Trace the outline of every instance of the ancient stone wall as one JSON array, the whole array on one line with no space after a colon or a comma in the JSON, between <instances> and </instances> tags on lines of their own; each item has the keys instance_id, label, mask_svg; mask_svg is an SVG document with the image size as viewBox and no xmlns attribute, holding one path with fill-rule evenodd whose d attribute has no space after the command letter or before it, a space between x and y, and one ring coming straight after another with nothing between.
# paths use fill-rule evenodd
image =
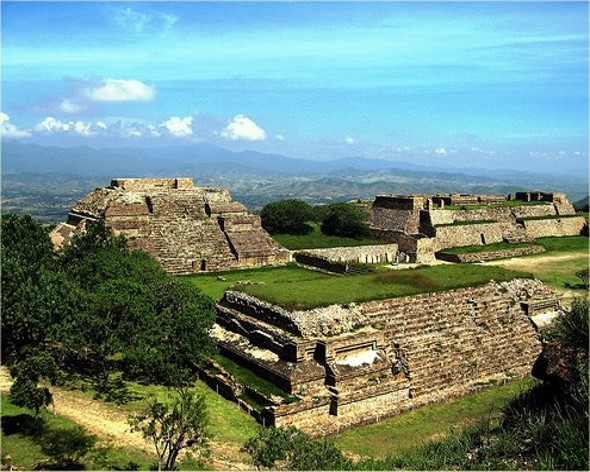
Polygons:
<instances>
[{"instance_id":1,"label":"ancient stone wall","mask_svg":"<svg viewBox=\"0 0 590 472\"><path fill-rule=\"evenodd\" d=\"M414 233L419 232L420 224L420 210L424 209L427 199L422 196L377 196L373 204L372 211L371 226L377 228L385 228L391 230L395 230L402 231L406 233Z\"/></svg>"},{"instance_id":2,"label":"ancient stone wall","mask_svg":"<svg viewBox=\"0 0 590 472\"><path fill-rule=\"evenodd\" d=\"M581 216L574 216L576 217L571 217L555 219L533 220L524 220L523 224L528 235L533 238L572 235L580 235L586 223L585 218Z\"/></svg>"},{"instance_id":3,"label":"ancient stone wall","mask_svg":"<svg viewBox=\"0 0 590 472\"><path fill-rule=\"evenodd\" d=\"M366 263L368 264L375 263L396 262L397 244L383 244L381 245L368 245L353 247L340 247L317 249L309 249L298 251L303 254L315 256L322 258L326 260L336 262L359 263Z\"/></svg>"},{"instance_id":4,"label":"ancient stone wall","mask_svg":"<svg viewBox=\"0 0 590 472\"><path fill-rule=\"evenodd\" d=\"M436 259L457 263L467 263L480 262L506 258L516 257L545 252L545 247L538 245L532 245L532 246L512 248L503 249L494 251L489 251L473 253L462 253L464 254L447 253L443 251L436 253Z\"/></svg>"},{"instance_id":5,"label":"ancient stone wall","mask_svg":"<svg viewBox=\"0 0 590 472\"><path fill-rule=\"evenodd\" d=\"M300 334L291 339L294 344L305 342L306 355L294 364L292 352L283 354L279 349L274 351L279 358L268 370L277 371L287 354L292 362L282 373L288 376L296 372L297 379L292 378L289 385L303 400L292 405L280 405L269 408L262 413L268 424L285 425L294 424L316 434L327 434L358 424L374 421L410 408L464 394L495 382L500 382L527 374L541 350L539 337L527 314L531 302L542 300L544 305L554 310L554 304L547 303L555 294L537 280L516 279L510 282L490 283L483 286L371 302L329 306L301 312L283 312L281 316L290 318ZM236 294L233 300L247 300L250 305L260 304L263 312L269 310L269 305L249 296ZM261 323L257 330L266 330ZM258 373L264 376L264 368Z\"/></svg>"},{"instance_id":6,"label":"ancient stone wall","mask_svg":"<svg viewBox=\"0 0 590 472\"><path fill-rule=\"evenodd\" d=\"M497 243L503 241L503 234L507 226L502 223L482 223L480 224L469 224L453 226L436 227L436 244L437 250L452 247L456 247Z\"/></svg>"}]
</instances>

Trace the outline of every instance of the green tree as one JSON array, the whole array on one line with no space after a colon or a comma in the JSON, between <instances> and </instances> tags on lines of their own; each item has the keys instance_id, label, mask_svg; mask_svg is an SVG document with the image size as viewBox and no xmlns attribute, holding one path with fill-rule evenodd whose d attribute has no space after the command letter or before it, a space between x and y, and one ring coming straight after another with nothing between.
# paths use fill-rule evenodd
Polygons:
<instances>
[{"instance_id":1,"label":"green tree","mask_svg":"<svg viewBox=\"0 0 590 472\"><path fill-rule=\"evenodd\" d=\"M11 367L11 374L14 380L10 390L10 394L11 400L15 405L32 409L35 413L35 417L39 416L41 410L51 404L53 400L52 396L49 390L46 386L37 386L43 378L54 384L57 377L57 367L52 357L46 352L32 353L32 354Z\"/></svg>"},{"instance_id":2,"label":"green tree","mask_svg":"<svg viewBox=\"0 0 590 472\"><path fill-rule=\"evenodd\" d=\"M144 317L132 340L123 349L125 371L129 377L147 382L178 386L192 379L195 366L199 365L215 351L215 346L208 333L215 319L215 305L212 299L208 297L184 280L168 277L152 289L155 300L154 308L149 317Z\"/></svg>"},{"instance_id":3,"label":"green tree","mask_svg":"<svg viewBox=\"0 0 590 472\"><path fill-rule=\"evenodd\" d=\"M158 460L158 470L173 470L178 456L183 449L190 449L197 452L202 456L207 451L207 432L208 418L204 396L197 395L186 388L177 390L170 406L166 404L153 400L146 409L129 420L133 430L141 432L144 437L153 443Z\"/></svg>"},{"instance_id":4,"label":"green tree","mask_svg":"<svg viewBox=\"0 0 590 472\"><path fill-rule=\"evenodd\" d=\"M285 233L292 234L304 234L310 232L311 228L306 222L314 220L314 212L312 207L308 204L300 200L292 199L288 199L270 203L264 206L260 213L262 226L271 234Z\"/></svg>"},{"instance_id":5,"label":"green tree","mask_svg":"<svg viewBox=\"0 0 590 472\"><path fill-rule=\"evenodd\" d=\"M324 215L321 227L321 231L325 234L335 236L348 237L360 239L369 235L369 228L366 222L368 217L363 210L353 204L341 203L336 203L327 206L323 211Z\"/></svg>"},{"instance_id":6,"label":"green tree","mask_svg":"<svg viewBox=\"0 0 590 472\"><path fill-rule=\"evenodd\" d=\"M48 233L40 224L28 215L3 215L1 228L2 236L0 244L1 254L1 292L2 315L1 319L2 361L7 364L15 363L29 355L32 348L41 351L51 345L55 335L55 331L62 319L70 313L75 305L73 297L74 289L64 273L57 267Z\"/></svg>"},{"instance_id":7,"label":"green tree","mask_svg":"<svg viewBox=\"0 0 590 472\"><path fill-rule=\"evenodd\" d=\"M325 438L319 439L313 439L303 431L292 426L285 428L268 428L260 429L257 435L249 439L244 445L244 450L250 454L256 467L275 468L290 470L346 470L352 468L352 464L334 444L331 440Z\"/></svg>"}]
</instances>

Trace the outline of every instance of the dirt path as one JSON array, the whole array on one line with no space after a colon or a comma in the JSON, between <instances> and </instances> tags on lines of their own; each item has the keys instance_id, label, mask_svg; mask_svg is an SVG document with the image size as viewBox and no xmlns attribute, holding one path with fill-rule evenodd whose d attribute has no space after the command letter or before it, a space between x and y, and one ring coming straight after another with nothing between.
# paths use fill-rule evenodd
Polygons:
<instances>
[{"instance_id":1,"label":"dirt path","mask_svg":"<svg viewBox=\"0 0 590 472\"><path fill-rule=\"evenodd\" d=\"M484 265L516 266L523 267L537 267L544 264L580 258L585 255L578 253L574 254L567 254L557 255L541 256L529 257L525 258L519 257L483 262Z\"/></svg>"},{"instance_id":2,"label":"dirt path","mask_svg":"<svg viewBox=\"0 0 590 472\"><path fill-rule=\"evenodd\" d=\"M68 390L52 386L51 390L54 398L54 412L70 419L83 427L90 433L96 435L105 442L124 448L131 448L153 454L153 445L142 437L139 433L131 432L127 420L128 415L124 412L98 401L87 398L79 392ZM215 470L251 470L252 466L231 460L232 457L239 457L239 447L233 444L211 442L211 457L208 464ZM5 366L0 366L0 392L8 393L12 382L9 372Z\"/></svg>"}]
</instances>

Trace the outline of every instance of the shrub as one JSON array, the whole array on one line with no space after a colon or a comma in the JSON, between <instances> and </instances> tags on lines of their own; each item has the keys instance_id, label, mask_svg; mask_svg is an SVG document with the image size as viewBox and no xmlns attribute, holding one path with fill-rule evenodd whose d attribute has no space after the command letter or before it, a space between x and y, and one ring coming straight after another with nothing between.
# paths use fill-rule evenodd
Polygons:
<instances>
[{"instance_id":1,"label":"shrub","mask_svg":"<svg viewBox=\"0 0 590 472\"><path fill-rule=\"evenodd\" d=\"M345 203L337 203L326 206L324 216L322 222L321 229L324 234L335 236L350 237L359 239L369 235L369 228L367 224L367 216L360 207Z\"/></svg>"},{"instance_id":2,"label":"shrub","mask_svg":"<svg viewBox=\"0 0 590 472\"><path fill-rule=\"evenodd\" d=\"M270 203L264 206L260 213L262 226L271 234L283 233L292 234L305 234L311 232L312 228L305 223L314 219L314 213L312 207L303 201L292 199L287 200L282 200Z\"/></svg>"}]
</instances>

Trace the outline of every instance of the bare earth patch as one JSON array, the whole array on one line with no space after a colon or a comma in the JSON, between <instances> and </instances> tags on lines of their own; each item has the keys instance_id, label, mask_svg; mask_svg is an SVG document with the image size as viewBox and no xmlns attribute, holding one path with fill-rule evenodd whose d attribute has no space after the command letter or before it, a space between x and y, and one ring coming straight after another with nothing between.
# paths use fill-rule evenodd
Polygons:
<instances>
[{"instance_id":1,"label":"bare earth patch","mask_svg":"<svg viewBox=\"0 0 590 472\"><path fill-rule=\"evenodd\" d=\"M54 399L54 412L70 419L86 429L89 433L97 435L102 441L124 448L130 448L153 454L153 445L142 437L139 433L131 432L127 421L128 413L117 410L116 406L107 405L97 400L89 399L79 392L67 390L57 387L51 388ZM252 466L231 459L240 455L239 446L232 444L211 442L211 457L208 464L215 470L251 470ZM13 382L6 366L0 366L0 391L7 394Z\"/></svg>"}]
</instances>

